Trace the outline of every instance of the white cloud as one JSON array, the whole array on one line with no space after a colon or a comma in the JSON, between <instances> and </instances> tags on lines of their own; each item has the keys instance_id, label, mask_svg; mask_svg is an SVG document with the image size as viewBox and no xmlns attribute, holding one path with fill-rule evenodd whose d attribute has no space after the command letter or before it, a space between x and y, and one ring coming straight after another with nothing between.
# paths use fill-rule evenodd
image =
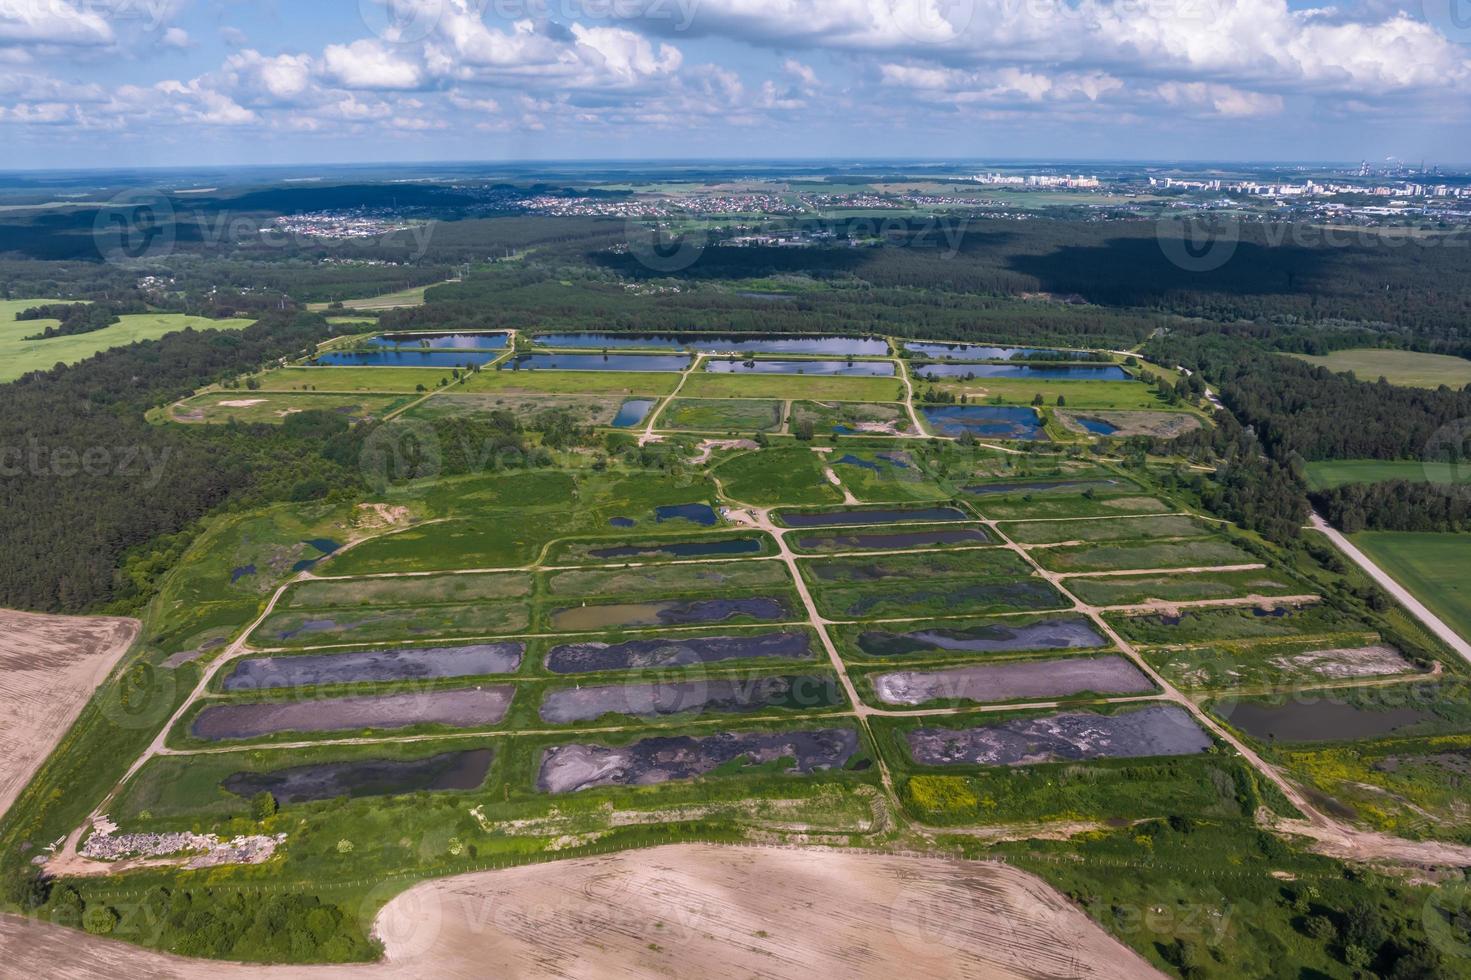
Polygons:
<instances>
[{"instance_id":1,"label":"white cloud","mask_svg":"<svg viewBox=\"0 0 1471 980\"><path fill-rule=\"evenodd\" d=\"M82 8L65 0L0 0L0 44L104 45L113 42L114 34L106 19L94 10Z\"/></svg>"},{"instance_id":2,"label":"white cloud","mask_svg":"<svg viewBox=\"0 0 1471 980\"><path fill-rule=\"evenodd\" d=\"M285 104L295 103L312 94L313 60L305 54L268 57L253 49L246 49L227 57L217 82L219 86L252 105Z\"/></svg>"},{"instance_id":3,"label":"white cloud","mask_svg":"<svg viewBox=\"0 0 1471 980\"><path fill-rule=\"evenodd\" d=\"M419 65L377 41L362 39L347 45L328 45L324 51L322 61L324 75L330 80L347 88L360 89L406 90L418 88L423 84L424 74Z\"/></svg>"},{"instance_id":4,"label":"white cloud","mask_svg":"<svg viewBox=\"0 0 1471 980\"><path fill-rule=\"evenodd\" d=\"M190 36L186 30L178 27L168 27L160 38L160 43L164 46L179 49L186 49L191 46Z\"/></svg>"}]
</instances>

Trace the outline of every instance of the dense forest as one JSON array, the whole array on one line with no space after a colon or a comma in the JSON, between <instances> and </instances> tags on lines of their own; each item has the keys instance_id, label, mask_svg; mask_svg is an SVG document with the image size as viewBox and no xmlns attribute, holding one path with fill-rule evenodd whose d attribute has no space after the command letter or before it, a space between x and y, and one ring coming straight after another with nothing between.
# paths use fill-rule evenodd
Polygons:
<instances>
[{"instance_id":1,"label":"dense forest","mask_svg":"<svg viewBox=\"0 0 1471 980\"><path fill-rule=\"evenodd\" d=\"M1395 480L1368 484L1350 484L1311 493L1312 502L1328 521L1347 534L1363 530L1430 531L1471 531L1471 495L1466 488Z\"/></svg>"},{"instance_id":2,"label":"dense forest","mask_svg":"<svg viewBox=\"0 0 1471 980\"><path fill-rule=\"evenodd\" d=\"M1419 389L1358 380L1270 350L1223 328L1179 329L1151 341L1145 351L1156 362L1180 365L1200 373L1217 386L1220 399L1244 423L1250 425L1268 453L1281 460L1392 459L1449 458L1444 454L1457 451L1454 442L1437 437L1451 424L1471 416L1471 390Z\"/></svg>"},{"instance_id":3,"label":"dense forest","mask_svg":"<svg viewBox=\"0 0 1471 980\"><path fill-rule=\"evenodd\" d=\"M123 556L165 535L173 535L226 499L263 500L319 495L336 482L356 479L357 449L341 419L293 418L290 426L154 426L144 421L145 410L178 398L208 382L256 368L270 360L307 349L333 332L319 316L296 314L266 319L240 332L188 330L105 352L74 366L33 373L0 388L0 448L0 541L0 606L70 613L110 605L121 609L144 599L149 585L122 574Z\"/></svg>"}]
</instances>

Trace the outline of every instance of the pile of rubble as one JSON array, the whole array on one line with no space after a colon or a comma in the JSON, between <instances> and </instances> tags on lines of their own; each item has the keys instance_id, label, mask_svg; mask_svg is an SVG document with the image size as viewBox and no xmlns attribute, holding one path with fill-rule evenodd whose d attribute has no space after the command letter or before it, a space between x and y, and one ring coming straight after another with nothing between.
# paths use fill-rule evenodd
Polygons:
<instances>
[{"instance_id":1,"label":"pile of rubble","mask_svg":"<svg viewBox=\"0 0 1471 980\"><path fill-rule=\"evenodd\" d=\"M79 852L84 857L108 861L128 858L154 858L190 854L194 855L187 863L188 868L200 868L228 864L258 864L270 859L287 835L245 835L222 841L216 834L199 834L187 832L118 834L115 826L104 816L95 821L96 832L90 836Z\"/></svg>"}]
</instances>

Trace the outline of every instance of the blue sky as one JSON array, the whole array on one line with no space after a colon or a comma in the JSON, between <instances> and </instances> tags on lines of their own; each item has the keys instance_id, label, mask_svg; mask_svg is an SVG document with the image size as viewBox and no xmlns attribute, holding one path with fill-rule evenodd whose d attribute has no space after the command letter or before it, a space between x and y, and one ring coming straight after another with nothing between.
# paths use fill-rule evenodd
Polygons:
<instances>
[{"instance_id":1,"label":"blue sky","mask_svg":"<svg viewBox=\"0 0 1471 980\"><path fill-rule=\"evenodd\" d=\"M1269 0L319 0L293 3L232 0L0 0L0 166L13 168L472 159L876 157L1357 160L1400 158L1471 163L1471 0L1366 0L1342 7Z\"/></svg>"}]
</instances>

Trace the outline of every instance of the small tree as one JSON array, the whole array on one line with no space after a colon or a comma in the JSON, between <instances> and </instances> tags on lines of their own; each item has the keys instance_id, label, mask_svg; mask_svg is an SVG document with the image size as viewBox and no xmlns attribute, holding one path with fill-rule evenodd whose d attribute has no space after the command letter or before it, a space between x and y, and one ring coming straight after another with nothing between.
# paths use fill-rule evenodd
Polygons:
<instances>
[{"instance_id":1,"label":"small tree","mask_svg":"<svg viewBox=\"0 0 1471 980\"><path fill-rule=\"evenodd\" d=\"M1044 396L1040 393L1036 393L1031 403L1035 407L1040 407L1044 405L1045 401Z\"/></svg>"},{"instance_id":2,"label":"small tree","mask_svg":"<svg viewBox=\"0 0 1471 980\"><path fill-rule=\"evenodd\" d=\"M263 822L276 814L279 806L273 795L268 791L263 790L253 796L251 806L254 819L259 822Z\"/></svg>"}]
</instances>

